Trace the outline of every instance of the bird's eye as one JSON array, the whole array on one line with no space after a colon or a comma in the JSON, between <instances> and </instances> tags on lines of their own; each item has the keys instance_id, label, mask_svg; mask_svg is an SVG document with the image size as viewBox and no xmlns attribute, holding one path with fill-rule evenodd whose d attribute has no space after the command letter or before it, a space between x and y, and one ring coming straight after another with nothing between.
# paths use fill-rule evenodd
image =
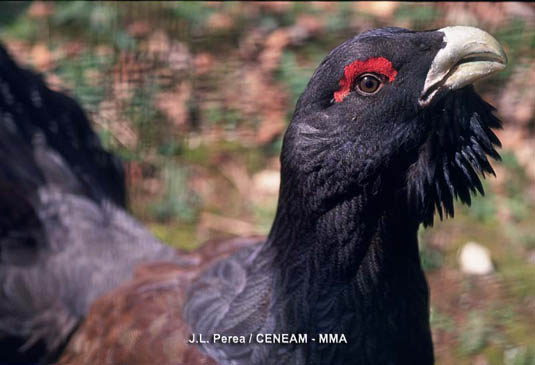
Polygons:
<instances>
[{"instance_id":1,"label":"bird's eye","mask_svg":"<svg viewBox=\"0 0 535 365\"><path fill-rule=\"evenodd\" d=\"M377 93L382 87L383 81L381 77L377 75L373 74L364 74L357 79L356 85L356 89L360 94L365 95L369 95Z\"/></svg>"}]
</instances>

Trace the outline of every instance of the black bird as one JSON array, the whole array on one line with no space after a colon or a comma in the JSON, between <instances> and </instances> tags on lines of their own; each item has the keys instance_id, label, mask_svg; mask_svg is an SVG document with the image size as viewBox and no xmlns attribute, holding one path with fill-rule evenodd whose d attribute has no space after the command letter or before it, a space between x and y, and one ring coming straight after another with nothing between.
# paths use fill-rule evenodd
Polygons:
<instances>
[{"instance_id":1,"label":"black bird","mask_svg":"<svg viewBox=\"0 0 535 365\"><path fill-rule=\"evenodd\" d=\"M123 168L119 160L103 149L84 112L72 98L47 88L41 77L16 65L4 49L0 46L0 202L2 209L0 216L0 361L30 361L43 357L43 352L53 355L63 344L85 315L94 300L129 277L138 263L163 258L173 259L174 251L158 242L150 233L124 211L126 200Z\"/></svg>"},{"instance_id":2,"label":"black bird","mask_svg":"<svg viewBox=\"0 0 535 365\"><path fill-rule=\"evenodd\" d=\"M89 151L73 149L74 159L61 149L62 143L73 144L67 132L54 144L49 100L59 99L79 111L72 100L48 90L35 75L19 70L4 54L0 64L1 94L0 171L3 210L0 307L0 333L30 341L23 350L42 340L48 353L62 352L60 363L98 363L347 364L433 364L428 288L420 263L417 241L418 225L432 225L434 212L452 217L454 199L470 204L470 194L483 191L478 174L494 173L486 157L500 158L494 147L501 144L490 128L501 127L492 107L480 98L470 84L505 67L506 57L500 44L487 33L473 27L453 27L421 32L391 27L372 30L351 38L330 52L318 67L296 105L295 113L284 137L281 159L281 186L276 216L268 238L208 244L200 254L178 255L158 242L121 208L99 170L91 169L91 159L85 159L82 170L75 170L80 158L102 150L94 138ZM15 204L30 212L13 218L9 212ZM68 113L60 129L76 123ZM84 117L84 132L91 135ZM187 344L192 334L195 344Z\"/></svg>"}]
</instances>

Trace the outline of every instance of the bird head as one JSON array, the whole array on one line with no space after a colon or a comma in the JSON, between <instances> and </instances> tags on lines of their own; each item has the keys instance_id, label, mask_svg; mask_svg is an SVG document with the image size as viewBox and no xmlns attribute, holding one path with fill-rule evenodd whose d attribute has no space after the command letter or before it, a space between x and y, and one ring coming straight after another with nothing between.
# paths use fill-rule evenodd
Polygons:
<instances>
[{"instance_id":1,"label":"bird head","mask_svg":"<svg viewBox=\"0 0 535 365\"><path fill-rule=\"evenodd\" d=\"M281 158L283 193L286 183L293 185L292 193L308 198L306 210L318 212L329 208L336 201L363 191L387 199L394 197L408 206L419 223L432 224L435 209L441 215L453 215L453 201L457 198L469 205L471 192L483 191L478 174L493 173L487 157L500 158L494 148L500 142L489 128L500 128L500 121L492 114L493 108L481 99L473 89L472 83L504 68L508 60L500 44L488 33L474 27L456 26L437 30L417 32L399 28L384 28L368 31L346 41L330 52L318 67L297 103L295 114L285 136Z\"/></svg>"}]
</instances>

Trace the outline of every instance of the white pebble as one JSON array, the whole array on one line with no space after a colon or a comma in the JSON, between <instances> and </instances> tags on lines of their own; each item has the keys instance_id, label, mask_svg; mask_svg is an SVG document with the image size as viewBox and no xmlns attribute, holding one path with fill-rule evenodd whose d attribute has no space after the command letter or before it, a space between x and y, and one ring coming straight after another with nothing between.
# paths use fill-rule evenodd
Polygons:
<instances>
[{"instance_id":1,"label":"white pebble","mask_svg":"<svg viewBox=\"0 0 535 365\"><path fill-rule=\"evenodd\" d=\"M483 275L491 273L494 271L494 268L491 260L490 251L485 247L475 242L467 242L462 248L459 257L459 262L462 272L469 274L479 275Z\"/></svg>"}]
</instances>

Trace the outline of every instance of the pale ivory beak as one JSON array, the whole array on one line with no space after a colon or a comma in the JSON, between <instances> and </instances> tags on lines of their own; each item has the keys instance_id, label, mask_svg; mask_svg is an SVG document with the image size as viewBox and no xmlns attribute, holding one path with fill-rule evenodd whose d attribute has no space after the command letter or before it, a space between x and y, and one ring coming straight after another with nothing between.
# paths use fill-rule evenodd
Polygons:
<instances>
[{"instance_id":1,"label":"pale ivory beak","mask_svg":"<svg viewBox=\"0 0 535 365\"><path fill-rule=\"evenodd\" d=\"M444 33L445 47L439 50L432 63L425 82L420 98L420 105L425 106L429 104L438 90L445 88L452 90L459 89L489 75L504 69L507 63L507 57L500 43L488 33L475 27L463 26L444 27L438 31Z\"/></svg>"}]
</instances>

